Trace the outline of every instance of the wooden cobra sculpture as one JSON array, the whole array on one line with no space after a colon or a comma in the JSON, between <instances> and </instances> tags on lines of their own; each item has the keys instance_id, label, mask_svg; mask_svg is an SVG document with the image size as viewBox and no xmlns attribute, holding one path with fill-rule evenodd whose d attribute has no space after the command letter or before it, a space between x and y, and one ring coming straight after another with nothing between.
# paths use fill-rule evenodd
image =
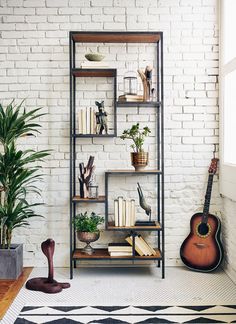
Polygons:
<instances>
[{"instance_id":1,"label":"wooden cobra sculpture","mask_svg":"<svg viewBox=\"0 0 236 324\"><path fill-rule=\"evenodd\" d=\"M33 278L27 281L26 286L26 288L30 290L41 291L47 293L57 293L62 291L62 289L69 288L71 284L67 283L59 283L55 280L54 279L53 258L54 251L55 247L55 241L51 239L47 239L46 241L42 242L41 247L42 251L45 255L47 257L48 263L48 277L43 277Z\"/></svg>"},{"instance_id":2,"label":"wooden cobra sculpture","mask_svg":"<svg viewBox=\"0 0 236 324\"><path fill-rule=\"evenodd\" d=\"M139 197L139 201L140 205L145 211L145 212L149 217L149 222L151 222L151 206L147 204L142 191L141 187L139 183L137 183L138 187L137 189L138 191Z\"/></svg>"}]
</instances>

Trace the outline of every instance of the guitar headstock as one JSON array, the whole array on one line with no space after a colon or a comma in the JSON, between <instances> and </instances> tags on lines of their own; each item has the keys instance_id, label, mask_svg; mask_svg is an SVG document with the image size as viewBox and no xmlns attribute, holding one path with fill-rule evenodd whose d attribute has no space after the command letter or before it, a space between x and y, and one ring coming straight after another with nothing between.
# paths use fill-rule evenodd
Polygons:
<instances>
[{"instance_id":1,"label":"guitar headstock","mask_svg":"<svg viewBox=\"0 0 236 324\"><path fill-rule=\"evenodd\" d=\"M215 174L217 170L217 166L219 159L217 158L213 158L211 161L210 168L209 166L208 172L211 174Z\"/></svg>"}]
</instances>

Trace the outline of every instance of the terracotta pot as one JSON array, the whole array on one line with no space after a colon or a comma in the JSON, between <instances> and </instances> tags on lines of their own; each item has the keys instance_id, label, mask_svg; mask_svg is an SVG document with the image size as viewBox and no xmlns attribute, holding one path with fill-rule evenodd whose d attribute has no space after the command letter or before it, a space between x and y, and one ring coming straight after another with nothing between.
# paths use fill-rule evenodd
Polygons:
<instances>
[{"instance_id":1,"label":"terracotta pot","mask_svg":"<svg viewBox=\"0 0 236 324\"><path fill-rule=\"evenodd\" d=\"M90 243L98 240L100 236L100 232L85 232L77 231L77 238L82 242L88 243L87 244L82 250L83 253L88 254L90 255L94 253L94 251L92 247L91 248Z\"/></svg>"},{"instance_id":2,"label":"terracotta pot","mask_svg":"<svg viewBox=\"0 0 236 324\"><path fill-rule=\"evenodd\" d=\"M131 162L135 169L135 171L142 171L148 164L148 156L149 156L147 152L132 152L131 155Z\"/></svg>"}]
</instances>

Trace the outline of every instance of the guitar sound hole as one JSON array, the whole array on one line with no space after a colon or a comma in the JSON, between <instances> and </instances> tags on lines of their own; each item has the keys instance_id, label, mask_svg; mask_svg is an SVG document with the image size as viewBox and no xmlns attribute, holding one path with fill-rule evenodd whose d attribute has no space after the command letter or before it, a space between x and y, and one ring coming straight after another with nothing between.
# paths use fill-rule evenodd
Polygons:
<instances>
[{"instance_id":1,"label":"guitar sound hole","mask_svg":"<svg viewBox=\"0 0 236 324\"><path fill-rule=\"evenodd\" d=\"M202 223L200 223L198 227L198 233L203 236L207 235L209 231L209 227L208 224Z\"/></svg>"}]
</instances>

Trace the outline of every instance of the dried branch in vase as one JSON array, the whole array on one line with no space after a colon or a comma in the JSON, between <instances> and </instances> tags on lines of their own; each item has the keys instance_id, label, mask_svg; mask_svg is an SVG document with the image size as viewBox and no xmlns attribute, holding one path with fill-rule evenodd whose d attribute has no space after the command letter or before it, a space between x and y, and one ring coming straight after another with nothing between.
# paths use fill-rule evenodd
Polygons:
<instances>
[{"instance_id":1,"label":"dried branch in vase","mask_svg":"<svg viewBox=\"0 0 236 324\"><path fill-rule=\"evenodd\" d=\"M94 161L94 156L90 156L86 167L84 167L84 163L80 163L79 166L80 174L79 178L80 188L80 197L83 198L88 198L89 192L88 187L89 189L89 186L90 180L95 169L95 166L93 165Z\"/></svg>"}]
</instances>

